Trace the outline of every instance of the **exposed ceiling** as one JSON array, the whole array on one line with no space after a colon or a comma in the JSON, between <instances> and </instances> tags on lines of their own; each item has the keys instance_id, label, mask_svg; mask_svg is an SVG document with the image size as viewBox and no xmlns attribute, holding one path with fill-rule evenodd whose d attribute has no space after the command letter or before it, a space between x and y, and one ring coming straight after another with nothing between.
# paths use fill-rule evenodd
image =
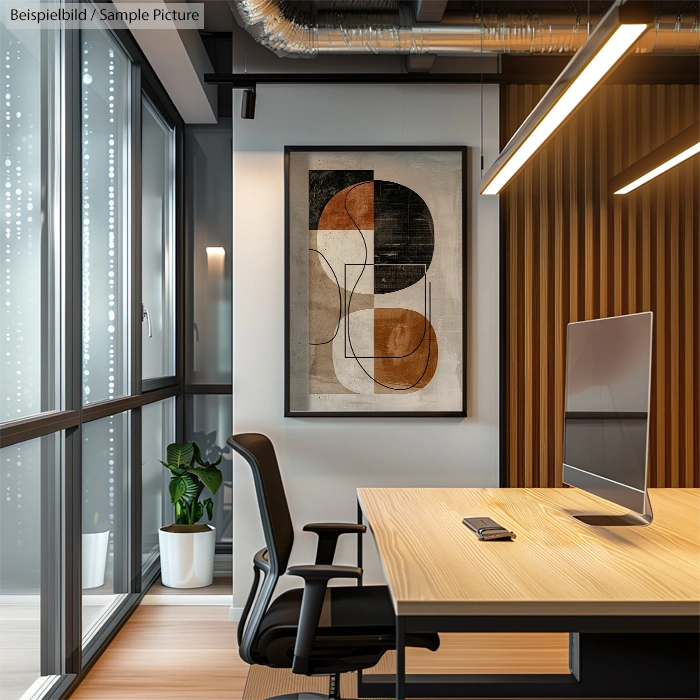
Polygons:
<instances>
[{"instance_id":1,"label":"exposed ceiling","mask_svg":"<svg viewBox=\"0 0 700 700\"><path fill-rule=\"evenodd\" d=\"M314 57L326 54L398 54L452 56L483 54L523 54L542 55L573 54L584 44L591 30L610 7L610 2L593 1L565 2L538 0L464 0L448 2L440 0L271 0L227 0L235 18L258 43L282 57ZM671 1L654 3L657 22L640 40L634 49L634 53L675 54L700 54L700 37L697 2Z\"/></svg>"}]
</instances>

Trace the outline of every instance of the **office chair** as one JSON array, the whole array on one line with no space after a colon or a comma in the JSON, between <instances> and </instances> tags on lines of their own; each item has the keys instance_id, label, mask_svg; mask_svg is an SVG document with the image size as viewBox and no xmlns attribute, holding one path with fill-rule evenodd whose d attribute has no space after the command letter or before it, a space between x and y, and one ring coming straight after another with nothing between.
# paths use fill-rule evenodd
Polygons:
<instances>
[{"instance_id":1,"label":"office chair","mask_svg":"<svg viewBox=\"0 0 700 700\"><path fill-rule=\"evenodd\" d=\"M249 433L231 436L227 443L247 461L252 470L262 522L266 547L255 554L253 560L254 581L238 626L239 653L244 662L278 668L291 668L296 675L330 675L329 694L306 693L278 696L269 700L326 700L340 698L340 674L374 667L385 652L395 648L395 615L387 586L362 586L328 587L328 582L335 578L358 580L362 574L361 568L332 564L338 539L342 534L366 532L365 526L356 524L320 523L307 525L302 529L319 535L315 564L287 568L294 540L294 530L273 445L265 435ZM284 592L271 603L276 584L285 570L288 575L299 576L304 580L304 587ZM436 650L440 644L438 634L406 634L406 645Z\"/></svg>"}]
</instances>

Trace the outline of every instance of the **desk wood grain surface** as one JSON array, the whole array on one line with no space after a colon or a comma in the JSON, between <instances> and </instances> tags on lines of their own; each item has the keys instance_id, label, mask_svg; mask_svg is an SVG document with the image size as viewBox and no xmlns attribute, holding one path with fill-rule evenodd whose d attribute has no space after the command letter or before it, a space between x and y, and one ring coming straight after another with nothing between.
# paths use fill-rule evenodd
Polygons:
<instances>
[{"instance_id":1,"label":"desk wood grain surface","mask_svg":"<svg viewBox=\"0 0 700 700\"><path fill-rule=\"evenodd\" d=\"M592 527L573 518L577 514L619 515L624 510L577 489L454 489L388 488L384 489L358 489L358 499L376 542L397 615L700 615L700 489L651 489L649 493L655 521L647 527ZM489 516L518 535L514 541L482 541L461 522L463 516Z\"/></svg>"}]
</instances>

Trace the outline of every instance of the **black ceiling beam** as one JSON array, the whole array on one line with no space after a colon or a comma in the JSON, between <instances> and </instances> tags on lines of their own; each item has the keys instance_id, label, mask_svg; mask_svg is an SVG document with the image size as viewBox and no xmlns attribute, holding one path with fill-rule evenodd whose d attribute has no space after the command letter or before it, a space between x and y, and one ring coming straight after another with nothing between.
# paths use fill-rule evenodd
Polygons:
<instances>
[{"instance_id":1,"label":"black ceiling beam","mask_svg":"<svg viewBox=\"0 0 700 700\"><path fill-rule=\"evenodd\" d=\"M700 58L696 55L667 55L631 54L626 57L604 82L608 84L700 84ZM504 54L501 58L501 69L504 74L513 73L531 75L530 83L546 84L550 81L542 79L552 74L559 75L564 69L572 56L549 56Z\"/></svg>"},{"instance_id":2,"label":"black ceiling beam","mask_svg":"<svg viewBox=\"0 0 700 700\"><path fill-rule=\"evenodd\" d=\"M501 55L501 73L468 73L371 73L367 74L349 73L217 73L205 74L204 79L207 84L229 85L232 89L247 89L266 84L416 84L478 84L482 81L488 84L552 84L570 60L570 56L527 56ZM700 84L700 63L697 55L650 56L633 54L624 59L604 83L611 84Z\"/></svg>"},{"instance_id":3,"label":"black ceiling beam","mask_svg":"<svg viewBox=\"0 0 700 700\"><path fill-rule=\"evenodd\" d=\"M394 73L389 74L379 73L364 74L346 73L321 74L311 73L289 73L271 74L267 73L251 74L215 74L204 74L204 81L209 84L228 85L233 89L246 89L265 84L464 84L479 84L482 80L481 74L431 73L410 73L406 74ZM498 73L483 74L483 82L488 83L533 83L533 75L522 75ZM552 82L558 76L554 74L550 76L537 75L537 79Z\"/></svg>"}]
</instances>

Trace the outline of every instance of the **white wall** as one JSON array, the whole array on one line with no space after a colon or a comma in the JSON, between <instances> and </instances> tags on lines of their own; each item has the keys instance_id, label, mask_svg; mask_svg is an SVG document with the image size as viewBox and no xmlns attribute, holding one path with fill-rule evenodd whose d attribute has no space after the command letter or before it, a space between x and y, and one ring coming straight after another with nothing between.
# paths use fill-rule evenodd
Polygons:
<instances>
[{"instance_id":1,"label":"white wall","mask_svg":"<svg viewBox=\"0 0 700 700\"><path fill-rule=\"evenodd\" d=\"M481 107L479 86L297 86L258 87L256 120L234 119L234 350L233 391L235 432L263 432L275 443L297 535L292 563L312 563L316 536L299 531L306 522L356 520L355 488L374 486L496 486L498 481L498 199L477 196L480 173ZM464 419L437 419L283 418L284 358L284 176L283 149L285 145L374 145L469 145L468 282L467 369L468 417ZM264 545L249 467L237 457L234 467L234 608L243 606L252 578L252 554ZM498 153L498 86L484 86L484 123L485 163L490 164ZM376 556L371 550L364 565L369 583L383 580ZM353 563L355 538L344 536L337 561ZM239 109L240 94L234 94L234 115Z\"/></svg>"}]
</instances>

